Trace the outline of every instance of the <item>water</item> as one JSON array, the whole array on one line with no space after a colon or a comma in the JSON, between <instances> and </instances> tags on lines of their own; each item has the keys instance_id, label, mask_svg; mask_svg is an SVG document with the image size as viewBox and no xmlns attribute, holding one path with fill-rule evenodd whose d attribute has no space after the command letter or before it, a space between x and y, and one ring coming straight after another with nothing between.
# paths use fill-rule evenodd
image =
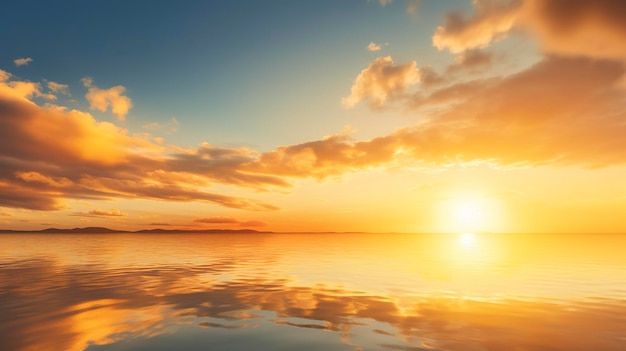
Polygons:
<instances>
[{"instance_id":1,"label":"water","mask_svg":"<svg viewBox=\"0 0 626 351\"><path fill-rule=\"evenodd\" d=\"M626 351L626 235L479 235L307 234L183 235L119 234L90 235L68 234L0 234L0 350L80 350L103 351L134 350L436 350L466 351L537 350Z\"/></svg>"}]
</instances>

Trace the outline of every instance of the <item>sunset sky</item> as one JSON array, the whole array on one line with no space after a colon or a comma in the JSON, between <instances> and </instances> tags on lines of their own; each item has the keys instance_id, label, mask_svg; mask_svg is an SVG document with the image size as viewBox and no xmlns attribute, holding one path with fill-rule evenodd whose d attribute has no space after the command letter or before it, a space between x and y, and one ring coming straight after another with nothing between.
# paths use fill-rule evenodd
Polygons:
<instances>
[{"instance_id":1,"label":"sunset sky","mask_svg":"<svg viewBox=\"0 0 626 351\"><path fill-rule=\"evenodd\" d=\"M127 230L158 228L220 228L283 231L454 232L626 232L626 0L414 0L286 1L199 1L13 2L4 4L0 32L0 229L30 230L98 226Z\"/></svg>"}]
</instances>

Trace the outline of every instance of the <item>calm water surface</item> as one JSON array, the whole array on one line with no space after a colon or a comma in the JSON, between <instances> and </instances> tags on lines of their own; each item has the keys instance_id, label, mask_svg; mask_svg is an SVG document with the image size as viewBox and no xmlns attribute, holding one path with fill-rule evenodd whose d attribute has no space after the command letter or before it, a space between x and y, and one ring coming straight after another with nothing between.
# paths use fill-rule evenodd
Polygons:
<instances>
[{"instance_id":1,"label":"calm water surface","mask_svg":"<svg viewBox=\"0 0 626 351\"><path fill-rule=\"evenodd\" d=\"M508 350L626 351L626 235L418 235L348 234L158 235L118 234L86 235L14 234L0 236L0 350L88 350L95 351L144 350L449 350L453 351Z\"/></svg>"}]
</instances>

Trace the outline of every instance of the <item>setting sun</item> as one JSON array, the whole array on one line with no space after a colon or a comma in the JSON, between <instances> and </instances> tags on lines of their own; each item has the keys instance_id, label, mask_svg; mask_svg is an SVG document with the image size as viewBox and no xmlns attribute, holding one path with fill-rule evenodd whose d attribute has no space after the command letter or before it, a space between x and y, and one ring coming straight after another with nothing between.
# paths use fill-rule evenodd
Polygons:
<instances>
[{"instance_id":1,"label":"setting sun","mask_svg":"<svg viewBox=\"0 0 626 351\"><path fill-rule=\"evenodd\" d=\"M466 195L458 196L441 202L438 207L438 231L443 232L461 233L474 232L501 232L505 225L505 215L504 206L501 200L486 197L479 194Z\"/></svg>"}]
</instances>

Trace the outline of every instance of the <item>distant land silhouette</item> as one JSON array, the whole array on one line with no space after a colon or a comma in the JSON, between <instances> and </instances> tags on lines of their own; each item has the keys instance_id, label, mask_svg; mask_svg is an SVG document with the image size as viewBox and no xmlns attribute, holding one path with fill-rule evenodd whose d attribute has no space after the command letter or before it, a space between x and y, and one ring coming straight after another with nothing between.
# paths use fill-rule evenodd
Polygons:
<instances>
[{"instance_id":1,"label":"distant land silhouette","mask_svg":"<svg viewBox=\"0 0 626 351\"><path fill-rule=\"evenodd\" d=\"M70 233L87 234L119 233L136 233L159 234L191 233L273 233L270 231L258 231L250 229L207 229L195 230L173 229L163 229L159 228L155 229L147 229L135 231L115 230L104 227L85 227L83 228L62 229L56 228L49 228L41 230L0 230L0 233L39 233L62 234Z\"/></svg>"}]
</instances>

